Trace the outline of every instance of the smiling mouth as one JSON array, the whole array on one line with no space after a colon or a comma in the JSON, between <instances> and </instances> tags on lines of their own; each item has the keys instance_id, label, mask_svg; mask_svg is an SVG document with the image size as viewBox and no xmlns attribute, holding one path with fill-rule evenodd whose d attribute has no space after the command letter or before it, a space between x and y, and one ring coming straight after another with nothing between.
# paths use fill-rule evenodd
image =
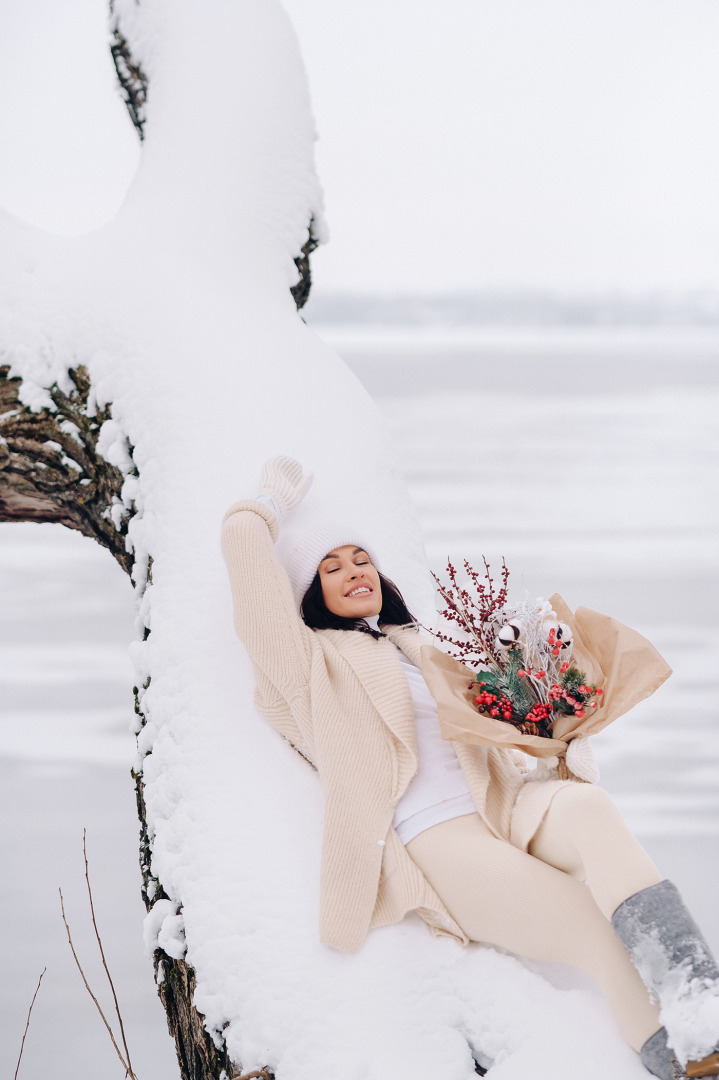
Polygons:
<instances>
[{"instance_id":1,"label":"smiling mouth","mask_svg":"<svg viewBox=\"0 0 719 1080\"><path fill-rule=\"evenodd\" d=\"M347 594L345 594L347 598L363 595L368 595L372 593L371 589L365 586L361 586L353 590Z\"/></svg>"}]
</instances>

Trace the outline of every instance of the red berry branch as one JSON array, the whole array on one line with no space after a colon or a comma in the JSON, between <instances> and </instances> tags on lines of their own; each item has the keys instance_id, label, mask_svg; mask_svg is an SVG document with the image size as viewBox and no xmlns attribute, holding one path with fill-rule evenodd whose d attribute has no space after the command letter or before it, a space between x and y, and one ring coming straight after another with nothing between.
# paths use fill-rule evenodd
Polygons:
<instances>
[{"instance_id":1,"label":"red berry branch","mask_svg":"<svg viewBox=\"0 0 719 1080\"><path fill-rule=\"evenodd\" d=\"M464 558L463 563L468 582L474 590L474 596L457 581L457 570L448 558L447 573L449 584L444 584L436 574L432 574L445 607L439 611L447 623L457 625L470 639L455 638L441 631L436 632L438 639L454 647L451 655L463 662L473 659L485 664L489 658L500 665L500 652L496 643L494 629L490 634L489 627L507 603L509 571L503 558L501 573L502 585L497 588L490 572L490 565L483 555L484 577L480 577L481 571L477 571Z\"/></svg>"}]
</instances>

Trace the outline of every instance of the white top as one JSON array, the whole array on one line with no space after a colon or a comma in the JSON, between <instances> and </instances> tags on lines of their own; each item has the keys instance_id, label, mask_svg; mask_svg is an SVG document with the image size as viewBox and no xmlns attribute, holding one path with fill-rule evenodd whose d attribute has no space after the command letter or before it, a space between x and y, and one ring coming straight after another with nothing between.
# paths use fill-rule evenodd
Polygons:
<instances>
[{"instance_id":1,"label":"white top","mask_svg":"<svg viewBox=\"0 0 719 1080\"><path fill-rule=\"evenodd\" d=\"M437 706L418 667L410 662L399 649L399 658L408 682L414 708L418 759L418 768L406 791L396 806L393 825L401 841L406 844L424 830L449 819L477 812L453 745L441 736Z\"/></svg>"}]
</instances>

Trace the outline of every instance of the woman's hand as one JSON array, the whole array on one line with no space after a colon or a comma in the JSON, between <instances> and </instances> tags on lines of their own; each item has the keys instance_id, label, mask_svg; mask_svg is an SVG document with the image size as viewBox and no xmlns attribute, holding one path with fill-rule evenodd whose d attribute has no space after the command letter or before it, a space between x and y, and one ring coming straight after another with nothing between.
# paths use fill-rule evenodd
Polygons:
<instances>
[{"instance_id":1,"label":"woman's hand","mask_svg":"<svg viewBox=\"0 0 719 1080\"><path fill-rule=\"evenodd\" d=\"M281 517L293 510L304 498L313 481L313 473L304 474L301 464L295 459L285 456L277 456L266 461L262 469L260 484L260 492L270 496L274 501Z\"/></svg>"},{"instance_id":2,"label":"woman's hand","mask_svg":"<svg viewBox=\"0 0 719 1080\"><path fill-rule=\"evenodd\" d=\"M597 783L600 775L588 737L578 737L569 741L566 757L567 766L576 777L588 783Z\"/></svg>"},{"instance_id":3,"label":"woman's hand","mask_svg":"<svg viewBox=\"0 0 719 1080\"><path fill-rule=\"evenodd\" d=\"M562 759L565 766L564 770L560 770L560 758L555 756L538 759L535 770L530 770L525 778L528 782L555 780L564 778L577 780L588 783L597 783L600 775L588 737L580 737L570 740L566 754ZM568 768L570 776L566 777Z\"/></svg>"}]
</instances>

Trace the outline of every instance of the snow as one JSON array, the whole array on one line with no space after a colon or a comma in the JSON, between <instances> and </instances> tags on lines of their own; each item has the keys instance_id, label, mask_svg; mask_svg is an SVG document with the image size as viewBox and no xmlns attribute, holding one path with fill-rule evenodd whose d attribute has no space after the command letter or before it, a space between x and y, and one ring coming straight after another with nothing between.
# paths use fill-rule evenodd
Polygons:
<instances>
[{"instance_id":1,"label":"snow","mask_svg":"<svg viewBox=\"0 0 719 1080\"><path fill-rule=\"evenodd\" d=\"M127 438L114 419L108 419L103 423L98 436L97 445L97 453L111 464L117 467L125 474L129 473L133 467L133 464Z\"/></svg>"},{"instance_id":2,"label":"snow","mask_svg":"<svg viewBox=\"0 0 719 1080\"><path fill-rule=\"evenodd\" d=\"M692 979L685 971L676 982L668 988L667 999L661 1009L660 1017L670 1035L668 1042L681 1064L691 1060L699 1060L707 1054L707 1033L715 1033L719 1028L719 993L718 989L698 991Z\"/></svg>"},{"instance_id":3,"label":"snow","mask_svg":"<svg viewBox=\"0 0 719 1080\"><path fill-rule=\"evenodd\" d=\"M138 598L137 637L130 651L146 724L138 734L138 762L143 771L154 875L170 899L156 901L145 922L146 944L186 958L197 974L196 1004L212 1033L246 1071L267 1064L281 1080L385 1080L386 1076L471 1080L474 1056L492 1067L493 1080L635 1077L646 1075L618 1035L604 1003L578 979L568 988L555 986L513 957L432 938L416 916L371 934L359 955L347 957L317 943L321 797L315 773L253 712L251 671L232 632L227 581L218 546L219 520L230 501L255 493L261 462L274 453L297 456L317 477L297 520L352 514L357 505L389 576L399 582L411 609L430 619L433 607L419 527L389 444L386 421L338 355L298 318L288 291L311 215L324 236L320 192L312 161L314 125L294 34L279 5L271 0L203 7L194 0L129 0L118 7L151 80L150 116L139 170L116 221L85 238L43 241L9 221L2 339L32 408L48 406L47 386L77 362L89 365L98 401L112 402L113 418L102 430L102 453L128 474L122 508L138 507L128 526ZM152 556L152 584L146 587L148 557Z\"/></svg>"},{"instance_id":4,"label":"snow","mask_svg":"<svg viewBox=\"0 0 719 1080\"><path fill-rule=\"evenodd\" d=\"M184 932L184 920L182 915L178 913L178 903L165 899L160 899L155 902L145 918L143 925L143 942L147 956L151 959L156 949L160 948L168 955L176 959L184 958L186 951L186 944Z\"/></svg>"}]
</instances>

